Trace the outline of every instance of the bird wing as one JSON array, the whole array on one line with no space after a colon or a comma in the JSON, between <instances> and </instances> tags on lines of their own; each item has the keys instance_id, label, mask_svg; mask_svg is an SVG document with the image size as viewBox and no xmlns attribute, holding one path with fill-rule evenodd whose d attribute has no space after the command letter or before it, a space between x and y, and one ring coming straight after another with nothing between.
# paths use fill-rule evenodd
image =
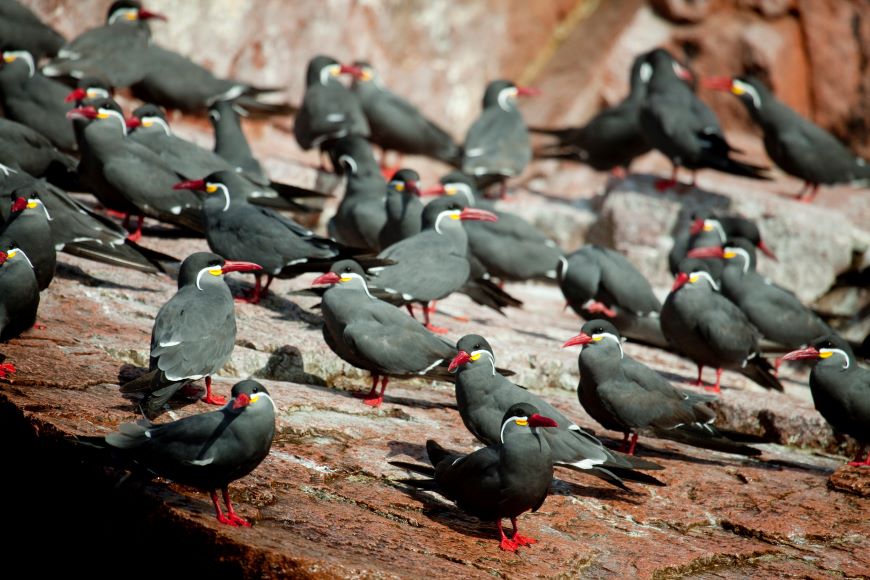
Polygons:
<instances>
[{"instance_id":1,"label":"bird wing","mask_svg":"<svg viewBox=\"0 0 870 580\"><path fill-rule=\"evenodd\" d=\"M511 176L520 174L532 158L528 130L519 113L515 111L509 113L499 108L491 108L485 110L469 130L465 140L463 166L463 171L472 175L501 174Z\"/></svg>"},{"instance_id":2,"label":"bird wing","mask_svg":"<svg viewBox=\"0 0 870 580\"><path fill-rule=\"evenodd\" d=\"M601 281L599 287L599 292L609 295L613 300L612 304L619 306L637 315L648 314L652 312L658 313L661 309L661 304L654 294L648 280L623 255L615 251L604 248L596 248L601 256Z\"/></svg>"},{"instance_id":3,"label":"bird wing","mask_svg":"<svg viewBox=\"0 0 870 580\"><path fill-rule=\"evenodd\" d=\"M728 299L718 294L712 294L711 307L704 311L697 321L697 329L703 341L709 344L714 344L716 350L727 353L730 358L740 358L744 359L750 354L757 351L757 342L759 338L759 333L740 309Z\"/></svg>"},{"instance_id":4,"label":"bird wing","mask_svg":"<svg viewBox=\"0 0 870 580\"><path fill-rule=\"evenodd\" d=\"M158 156L142 146L137 152L126 155L113 155L106 160L103 166L103 175L112 186L142 209L147 205L153 210L178 215L183 208L195 208L201 205L199 198L192 192L185 190L173 190L172 186L181 178L165 167Z\"/></svg>"}]
</instances>

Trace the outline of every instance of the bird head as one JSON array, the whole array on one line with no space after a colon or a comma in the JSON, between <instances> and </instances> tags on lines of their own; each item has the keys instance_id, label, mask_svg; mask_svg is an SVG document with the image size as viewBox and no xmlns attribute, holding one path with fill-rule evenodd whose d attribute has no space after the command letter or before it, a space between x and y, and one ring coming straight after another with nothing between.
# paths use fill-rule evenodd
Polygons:
<instances>
[{"instance_id":1,"label":"bird head","mask_svg":"<svg viewBox=\"0 0 870 580\"><path fill-rule=\"evenodd\" d=\"M484 93L483 104L484 109L495 106L499 106L504 110L510 110L514 108L517 97L537 96L543 93L535 87L518 86L511 81L505 80L496 80L489 83Z\"/></svg>"},{"instance_id":2,"label":"bird head","mask_svg":"<svg viewBox=\"0 0 870 580\"><path fill-rule=\"evenodd\" d=\"M195 284L199 290L203 290L207 287L220 281L225 274L232 272L252 272L262 270L261 266L255 263L227 260L216 254L208 252L197 252L189 256L183 261L179 273L178 284L179 288L189 284Z\"/></svg>"},{"instance_id":3,"label":"bird head","mask_svg":"<svg viewBox=\"0 0 870 580\"><path fill-rule=\"evenodd\" d=\"M481 366L491 370L493 375L495 374L495 366L493 350L487 340L479 335L471 334L463 337L457 342L457 348L458 352L449 364L448 371L453 372L464 368L473 369Z\"/></svg>"},{"instance_id":4,"label":"bird head","mask_svg":"<svg viewBox=\"0 0 870 580\"><path fill-rule=\"evenodd\" d=\"M112 3L107 13L107 22L109 25L122 22L127 22L146 21L151 19L168 20L164 15L148 10L142 7L141 3L135 0L118 0Z\"/></svg>"},{"instance_id":5,"label":"bird head","mask_svg":"<svg viewBox=\"0 0 870 580\"><path fill-rule=\"evenodd\" d=\"M461 171L455 170L441 177L439 184L434 185L422 191L421 196L456 196L464 199L468 207L472 207L476 205L477 197L477 189L473 179Z\"/></svg>"},{"instance_id":6,"label":"bird head","mask_svg":"<svg viewBox=\"0 0 870 580\"><path fill-rule=\"evenodd\" d=\"M221 170L210 174L202 179L182 181L173 185L173 190L187 190L206 193L206 203L210 204L216 199L223 202L222 211L228 211L233 197L243 195L245 189L242 177L230 170Z\"/></svg>"},{"instance_id":7,"label":"bird head","mask_svg":"<svg viewBox=\"0 0 870 580\"><path fill-rule=\"evenodd\" d=\"M152 104L145 104L134 110L131 117L126 120L127 129L132 129L140 127L144 128L159 127L168 135L172 133L168 123L165 113L159 106Z\"/></svg>"},{"instance_id":8,"label":"bird head","mask_svg":"<svg viewBox=\"0 0 870 580\"><path fill-rule=\"evenodd\" d=\"M27 70L28 77L33 77L36 71L33 55L27 50L20 49L4 48L0 54L0 68L4 68L13 65L17 66L21 65L21 70Z\"/></svg>"},{"instance_id":9,"label":"bird head","mask_svg":"<svg viewBox=\"0 0 870 580\"><path fill-rule=\"evenodd\" d=\"M777 256L773 251L763 240L758 226L751 220L737 216L724 216L722 217L698 217L694 219L690 227L690 235L697 236L703 232L716 233L721 244L729 243L736 238L742 238L748 240L760 251L776 262Z\"/></svg>"},{"instance_id":10,"label":"bird head","mask_svg":"<svg viewBox=\"0 0 870 580\"><path fill-rule=\"evenodd\" d=\"M390 190L400 193L407 193L420 196L421 192L419 188L420 176L415 170L411 169L403 168L394 173L387 185Z\"/></svg>"},{"instance_id":11,"label":"bird head","mask_svg":"<svg viewBox=\"0 0 870 580\"><path fill-rule=\"evenodd\" d=\"M439 233L444 233L443 229L449 224L456 224L462 221L485 221L494 222L498 221L498 216L488 211L469 207L464 199L459 199L455 195L434 200L425 207L422 216L422 223L424 228L433 228Z\"/></svg>"},{"instance_id":12,"label":"bird head","mask_svg":"<svg viewBox=\"0 0 870 580\"><path fill-rule=\"evenodd\" d=\"M353 260L342 260L333 264L330 271L316 278L312 281L312 285L334 285L338 284L354 286L361 286L367 289L367 281L364 269L358 263Z\"/></svg>"},{"instance_id":13,"label":"bird head","mask_svg":"<svg viewBox=\"0 0 870 580\"><path fill-rule=\"evenodd\" d=\"M563 348L580 345L582 351L586 345L615 345L619 348L620 358L624 356L621 335L614 325L607 321L602 319L596 319L586 322L581 328L581 333L567 340L563 345Z\"/></svg>"},{"instance_id":14,"label":"bird head","mask_svg":"<svg viewBox=\"0 0 870 580\"><path fill-rule=\"evenodd\" d=\"M101 122L114 122L119 124L124 134L126 135L126 122L121 107L112 99L98 99L87 105L71 109L66 114L67 119L83 119L90 122L94 121Z\"/></svg>"},{"instance_id":15,"label":"bird head","mask_svg":"<svg viewBox=\"0 0 870 580\"><path fill-rule=\"evenodd\" d=\"M252 405L256 405L261 402L267 402L272 406L274 411L275 404L265 387L255 380L248 379L239 382L234 385L231 392L231 399L228 406L234 411L240 411Z\"/></svg>"},{"instance_id":16,"label":"bird head","mask_svg":"<svg viewBox=\"0 0 870 580\"><path fill-rule=\"evenodd\" d=\"M85 100L96 99L107 99L112 97L112 90L109 84L105 81L95 77L86 77L79 80L77 88L66 95L64 101L68 103L72 102L79 103Z\"/></svg>"},{"instance_id":17,"label":"bird head","mask_svg":"<svg viewBox=\"0 0 870 580\"><path fill-rule=\"evenodd\" d=\"M847 342L839 336L834 334L819 337L812 341L807 347L795 350L784 355L781 359L785 361L804 360L827 360L839 362L844 370L850 368L854 360L854 354L851 348Z\"/></svg>"},{"instance_id":18,"label":"bird head","mask_svg":"<svg viewBox=\"0 0 870 580\"><path fill-rule=\"evenodd\" d=\"M735 78L727 77L706 77L702 82L703 87L708 89L725 92L729 92L737 97L746 105L752 109L759 110L762 108L763 100L769 90L762 83L753 77L739 77Z\"/></svg>"},{"instance_id":19,"label":"bird head","mask_svg":"<svg viewBox=\"0 0 870 580\"><path fill-rule=\"evenodd\" d=\"M501 442L505 444L505 438L518 434L524 434L528 433L537 434L537 428L557 428L558 424L554 419L541 415L538 409L533 405L526 403L519 403L511 406L505 414L502 421L501 434Z\"/></svg>"},{"instance_id":20,"label":"bird head","mask_svg":"<svg viewBox=\"0 0 870 580\"><path fill-rule=\"evenodd\" d=\"M687 285L707 285L715 291L719 291L719 286L711 272L711 267L708 263L696 258L686 258L680 262L679 268L679 272L672 287L671 291L675 292Z\"/></svg>"}]
</instances>

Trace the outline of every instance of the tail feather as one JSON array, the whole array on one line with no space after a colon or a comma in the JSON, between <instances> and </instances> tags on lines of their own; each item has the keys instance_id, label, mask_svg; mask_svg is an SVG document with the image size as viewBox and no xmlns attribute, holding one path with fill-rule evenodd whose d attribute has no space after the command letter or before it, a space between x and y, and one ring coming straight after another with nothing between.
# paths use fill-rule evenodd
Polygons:
<instances>
[{"instance_id":1,"label":"tail feather","mask_svg":"<svg viewBox=\"0 0 870 580\"><path fill-rule=\"evenodd\" d=\"M433 467L425 465L399 461L390 461L389 464L399 468L407 470L425 476L434 478L435 474L435 470ZM421 481L419 480L411 480L414 481Z\"/></svg>"},{"instance_id":2,"label":"tail feather","mask_svg":"<svg viewBox=\"0 0 870 580\"><path fill-rule=\"evenodd\" d=\"M767 167L759 166L746 163L736 160L730 157L711 155L704 160L708 167L730 174L761 180L769 180L772 178L765 173L768 169Z\"/></svg>"},{"instance_id":3,"label":"tail feather","mask_svg":"<svg viewBox=\"0 0 870 580\"><path fill-rule=\"evenodd\" d=\"M268 103L260 101L254 96L250 95L242 95L233 101L255 116L290 115L296 114L299 110L298 106L288 103Z\"/></svg>"},{"instance_id":4,"label":"tail feather","mask_svg":"<svg viewBox=\"0 0 870 580\"><path fill-rule=\"evenodd\" d=\"M503 315L502 308L511 307L521 308L523 303L509 294L497 285L489 280L481 278L468 282L460 291L468 296L477 303L493 309Z\"/></svg>"},{"instance_id":5,"label":"tail feather","mask_svg":"<svg viewBox=\"0 0 870 580\"><path fill-rule=\"evenodd\" d=\"M695 424L681 426L675 429L661 429L655 430L656 436L666 439L683 443L696 447L747 456L757 456L761 454L760 450L731 440L719 433L714 429L709 430L704 426Z\"/></svg>"},{"instance_id":6,"label":"tail feather","mask_svg":"<svg viewBox=\"0 0 870 580\"><path fill-rule=\"evenodd\" d=\"M136 423L125 423L120 425L117 432L113 432L105 437L106 442L111 446L116 448L125 449L136 448L148 441L147 430L151 426L150 422L145 421L141 421Z\"/></svg>"},{"instance_id":7,"label":"tail feather","mask_svg":"<svg viewBox=\"0 0 870 580\"><path fill-rule=\"evenodd\" d=\"M298 186L272 181L270 184L271 188L278 192L282 197L290 199L307 198L326 198L335 197L331 194L328 194Z\"/></svg>"},{"instance_id":8,"label":"tail feather","mask_svg":"<svg viewBox=\"0 0 870 580\"><path fill-rule=\"evenodd\" d=\"M783 392L784 390L783 386L779 380L774 374L774 368L767 360L760 356L755 356L748 360L743 368L739 369L740 373L749 378L761 386L765 388Z\"/></svg>"}]
</instances>

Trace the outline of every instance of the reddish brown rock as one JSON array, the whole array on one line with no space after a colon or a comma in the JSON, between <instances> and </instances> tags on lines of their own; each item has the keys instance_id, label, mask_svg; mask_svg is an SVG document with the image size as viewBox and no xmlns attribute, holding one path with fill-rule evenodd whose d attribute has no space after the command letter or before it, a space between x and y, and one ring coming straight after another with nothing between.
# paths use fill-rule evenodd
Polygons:
<instances>
[{"instance_id":1,"label":"reddish brown rock","mask_svg":"<svg viewBox=\"0 0 870 580\"><path fill-rule=\"evenodd\" d=\"M832 473L829 478L829 484L832 489L849 493L865 498L870 497L870 468L844 465Z\"/></svg>"},{"instance_id":2,"label":"reddish brown rock","mask_svg":"<svg viewBox=\"0 0 870 580\"><path fill-rule=\"evenodd\" d=\"M706 18L714 8L716 3L715 0L651 0L650 3L653 9L663 17L678 23L694 23L699 22Z\"/></svg>"}]
</instances>

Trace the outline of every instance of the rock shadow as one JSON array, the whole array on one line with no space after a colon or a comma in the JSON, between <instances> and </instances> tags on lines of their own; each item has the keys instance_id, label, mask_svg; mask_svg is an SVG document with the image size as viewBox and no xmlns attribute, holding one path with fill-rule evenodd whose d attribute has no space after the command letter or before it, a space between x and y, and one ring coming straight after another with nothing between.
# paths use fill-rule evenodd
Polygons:
<instances>
[{"instance_id":1,"label":"rock shadow","mask_svg":"<svg viewBox=\"0 0 870 580\"><path fill-rule=\"evenodd\" d=\"M92 275L86 272L79 266L61 262L59 261L56 266L55 277L62 279L74 281L82 285L92 287L98 287L122 290L128 290L153 293L159 291L154 287L133 286L109 281Z\"/></svg>"}]
</instances>

